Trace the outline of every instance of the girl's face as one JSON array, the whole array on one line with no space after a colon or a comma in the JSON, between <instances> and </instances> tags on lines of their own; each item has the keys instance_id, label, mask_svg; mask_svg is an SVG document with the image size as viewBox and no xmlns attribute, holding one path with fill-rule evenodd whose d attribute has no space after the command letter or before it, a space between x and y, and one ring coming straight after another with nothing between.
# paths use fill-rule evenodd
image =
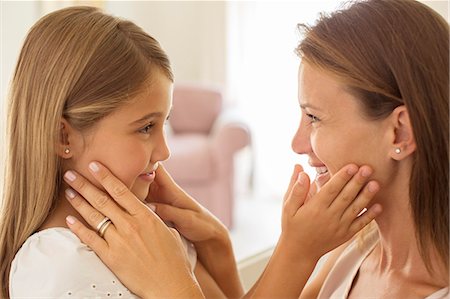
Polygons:
<instances>
[{"instance_id":1,"label":"girl's face","mask_svg":"<svg viewBox=\"0 0 450 299\"><path fill-rule=\"evenodd\" d=\"M170 112L172 101L172 82L163 75L153 77L151 86L139 94L131 102L126 104L98 122L88 133L82 134L81 143L73 152L72 167L92 182L98 187L102 189L88 171L88 164L92 161L99 161L111 170L121 181L125 183L138 198L143 201L147 196L150 185L154 179L158 162L168 159L170 153L165 138L164 126Z\"/></svg>"},{"instance_id":2,"label":"girl's face","mask_svg":"<svg viewBox=\"0 0 450 299\"><path fill-rule=\"evenodd\" d=\"M380 120L369 120L363 112L361 105L354 96L345 90L344 86L331 76L308 64L303 62L299 70L299 102L301 109L301 119L299 127L292 141L292 148L296 153L309 155L309 164L316 169L317 173L316 181L319 187L328 181L331 176L344 166L350 163L354 163L359 166L368 165L375 169L373 178L382 184L387 174L382 172L389 168L387 163L392 161L389 157L388 139L386 127L387 122Z\"/></svg>"}]
</instances>

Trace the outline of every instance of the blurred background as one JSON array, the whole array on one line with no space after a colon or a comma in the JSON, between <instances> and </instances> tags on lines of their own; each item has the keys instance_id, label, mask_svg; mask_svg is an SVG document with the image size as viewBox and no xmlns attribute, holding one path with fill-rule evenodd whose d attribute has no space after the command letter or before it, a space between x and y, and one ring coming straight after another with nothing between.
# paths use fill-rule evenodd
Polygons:
<instances>
[{"instance_id":1,"label":"blurred background","mask_svg":"<svg viewBox=\"0 0 450 299\"><path fill-rule=\"evenodd\" d=\"M228 216L222 216L221 205L209 203L221 217L231 217L229 224L237 258L243 264L261 254L266 255L273 248L280 230L281 201L295 163L301 163L310 176L314 177L314 171L308 167L306 158L294 154L289 145L299 122L300 112L297 101L297 74L299 59L293 52L301 37L296 28L298 23L313 23L320 13L339 8L341 1L154 1L105 1L1 1L1 45L0 50L1 78L0 82L1 132L1 164L3 170L5 136L6 98L8 86L23 41L29 28L42 16L54 10L73 5L90 5L100 7L108 13L133 21L160 42L171 60L175 76L175 86L179 85L215 91L221 98L220 111L232 111L232 122L242 126L248 134L248 140L232 152L231 157L232 168L226 168L234 174L227 186L233 188L226 200L232 202L223 209L230 209ZM174 170L186 173L180 151L187 147L186 143L170 142L175 163ZM448 1L422 1L436 10L448 20ZM203 187L201 182L191 189L199 194L208 194L210 200L216 195L199 191ZM186 170L192 172L201 171L195 165ZM186 92L180 91L179 96L180 100Z\"/></svg>"}]
</instances>

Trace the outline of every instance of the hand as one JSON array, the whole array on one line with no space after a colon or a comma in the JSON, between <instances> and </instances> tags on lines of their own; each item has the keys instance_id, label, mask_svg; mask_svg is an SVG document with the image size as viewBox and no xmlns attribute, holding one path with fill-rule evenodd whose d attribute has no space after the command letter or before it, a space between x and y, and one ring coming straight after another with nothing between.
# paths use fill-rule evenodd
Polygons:
<instances>
[{"instance_id":1,"label":"hand","mask_svg":"<svg viewBox=\"0 0 450 299\"><path fill-rule=\"evenodd\" d=\"M208 210L203 207L175 183L162 164L157 168L154 182L151 184L147 202L155 208L155 212L165 221L170 221L181 234L192 242L198 247L202 245L206 245L205 242L215 241L224 244L229 243L229 237L227 228L213 215Z\"/></svg>"},{"instance_id":2,"label":"hand","mask_svg":"<svg viewBox=\"0 0 450 299\"><path fill-rule=\"evenodd\" d=\"M99 163L90 163L90 170L94 177L105 189L111 196L99 190L88 181L80 175L72 171L64 176L65 181L79 193L72 190L66 191L66 196L72 205L88 223L94 229L106 216L113 222L106 230L103 238L70 215L67 219L67 223L70 229L80 238L82 242L89 246L129 289L137 295L143 298L159 298L163 297L184 298L190 297L203 298L201 291L190 270L185 253L182 248L179 236L175 234L147 207L135 197L133 193L108 170Z\"/></svg>"},{"instance_id":3,"label":"hand","mask_svg":"<svg viewBox=\"0 0 450 299\"><path fill-rule=\"evenodd\" d=\"M301 167L297 165L294 170L285 198L282 220L282 238L292 244L297 244L296 248L311 256L317 258L348 240L381 213L381 207L378 203L372 206L362 213L379 189L377 181L368 181L372 171L370 167L364 166L359 168L355 165L347 165L338 172L316 193L311 191L310 180L307 174L303 172Z\"/></svg>"},{"instance_id":4,"label":"hand","mask_svg":"<svg viewBox=\"0 0 450 299\"><path fill-rule=\"evenodd\" d=\"M160 164L156 172L155 181L151 184L149 194L147 198L147 202L154 206L156 212L163 220L171 222L180 233L194 244L197 251L198 258L212 278L215 280L227 298L240 298L243 292L238 273L231 242L227 228L214 216L206 209L199 204L175 183L162 165Z\"/></svg>"},{"instance_id":5,"label":"hand","mask_svg":"<svg viewBox=\"0 0 450 299\"><path fill-rule=\"evenodd\" d=\"M296 165L287 191L284 200L282 219L282 233L272 256L263 274L256 284L247 295L253 298L298 298L303 288L311 274L318 260L323 254L348 240L357 232L374 219L381 211L381 206L375 205L358 217L359 213L370 201L378 190L378 185L374 180L365 185L372 170L366 166L359 168L355 165L349 165L340 170L335 176L318 191L314 183L310 185L309 177L304 173L301 166Z\"/></svg>"}]
</instances>

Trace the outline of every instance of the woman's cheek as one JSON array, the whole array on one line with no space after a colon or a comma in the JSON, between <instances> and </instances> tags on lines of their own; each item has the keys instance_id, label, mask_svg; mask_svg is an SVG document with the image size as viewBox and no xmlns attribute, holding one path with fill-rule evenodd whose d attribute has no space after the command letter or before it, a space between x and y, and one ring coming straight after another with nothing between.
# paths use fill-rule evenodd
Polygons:
<instances>
[{"instance_id":1,"label":"woman's cheek","mask_svg":"<svg viewBox=\"0 0 450 299\"><path fill-rule=\"evenodd\" d=\"M338 153L339 149L334 142L329 142L333 140L328 139L327 136L318 130L314 130L311 134L311 146L317 159L327 167L328 171L331 176L335 174L339 170L338 166L343 157L341 153Z\"/></svg>"}]
</instances>

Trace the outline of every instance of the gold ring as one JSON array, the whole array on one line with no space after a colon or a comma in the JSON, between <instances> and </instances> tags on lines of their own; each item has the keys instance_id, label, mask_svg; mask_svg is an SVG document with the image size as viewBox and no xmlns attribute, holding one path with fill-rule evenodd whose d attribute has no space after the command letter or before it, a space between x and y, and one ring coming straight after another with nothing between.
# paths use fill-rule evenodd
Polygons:
<instances>
[{"instance_id":1,"label":"gold ring","mask_svg":"<svg viewBox=\"0 0 450 299\"><path fill-rule=\"evenodd\" d=\"M108 219L101 227L98 232L99 236L103 238L104 235L107 229L112 222L112 221Z\"/></svg>"}]
</instances>

